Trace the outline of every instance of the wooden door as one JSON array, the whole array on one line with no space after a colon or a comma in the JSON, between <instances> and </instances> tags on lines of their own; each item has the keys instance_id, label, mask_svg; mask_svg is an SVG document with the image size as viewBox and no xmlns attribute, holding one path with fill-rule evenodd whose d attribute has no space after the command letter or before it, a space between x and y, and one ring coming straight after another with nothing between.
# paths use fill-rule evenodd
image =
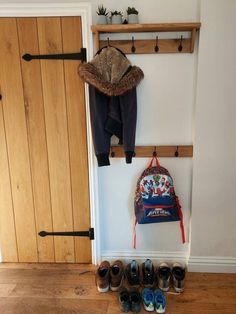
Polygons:
<instances>
[{"instance_id":1,"label":"wooden door","mask_svg":"<svg viewBox=\"0 0 236 314\"><path fill-rule=\"evenodd\" d=\"M20 57L26 53L35 54L50 54L70 52L79 52L82 45L81 28L81 17L51 17L49 18L0 18L0 92L2 96L0 104L0 223L0 260L7 262L80 262L87 263L91 262L91 247L89 238L57 237L39 237L38 232L42 230L51 231L59 231L88 230L90 226L89 194L84 86L77 73L79 61L47 60L35 60L27 62Z\"/></svg>"}]
</instances>

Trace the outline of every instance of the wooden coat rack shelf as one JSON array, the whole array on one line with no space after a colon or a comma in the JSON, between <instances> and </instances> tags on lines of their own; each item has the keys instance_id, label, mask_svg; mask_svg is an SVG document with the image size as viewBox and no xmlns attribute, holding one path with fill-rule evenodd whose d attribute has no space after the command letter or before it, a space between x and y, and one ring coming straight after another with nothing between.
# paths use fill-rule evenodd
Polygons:
<instances>
[{"instance_id":1,"label":"wooden coat rack shelf","mask_svg":"<svg viewBox=\"0 0 236 314\"><path fill-rule=\"evenodd\" d=\"M193 157L193 146L191 145L182 145L178 146L136 146L135 149L135 157L142 157L142 158L155 156L155 153L157 157ZM117 158L125 157L123 147L121 146L112 146L111 149L111 157L119 157Z\"/></svg>"},{"instance_id":2,"label":"wooden coat rack shelf","mask_svg":"<svg viewBox=\"0 0 236 314\"><path fill-rule=\"evenodd\" d=\"M157 24L127 24L113 25L109 24L105 25L92 25L91 29L94 35L94 48L97 50L109 44L122 50L126 54L134 53L137 54L147 54L154 53L152 54L165 53L193 53L196 36L197 31L201 28L201 23L161 23ZM185 146L182 145L178 146L135 146L135 157L151 157L155 155L158 157L193 157L193 145L187 145ZM123 147L121 146L112 146L110 156L117 158L125 157ZM120 40L112 40L108 35L114 33L127 33L131 34L130 39ZM158 33L162 33L165 32L179 32L179 37L174 39L170 38L160 39L158 37ZM134 33L155 33L155 39L148 39L136 40ZM185 38L180 32L190 32L190 38ZM103 34L107 34L107 40L101 40L100 35Z\"/></svg>"},{"instance_id":3,"label":"wooden coat rack shelf","mask_svg":"<svg viewBox=\"0 0 236 314\"><path fill-rule=\"evenodd\" d=\"M103 47L108 45L108 40L100 40L100 34L104 33L108 34L107 38L109 38L109 44L120 49L127 54L133 53L138 54L146 54L151 53L155 54L160 53L191 53L194 51L194 47L196 35L196 32L201 28L201 23L160 23L156 24L127 24L113 25L109 24L105 25L92 25L91 29L94 35L94 44L97 50ZM130 39L120 40L111 40L109 37L109 33L131 33ZM176 32L180 33L179 37L174 39L158 39L158 33L162 33L164 32ZM155 33L155 39L148 39L136 40L134 33ZM180 32L190 32L190 38L185 38Z\"/></svg>"}]
</instances>

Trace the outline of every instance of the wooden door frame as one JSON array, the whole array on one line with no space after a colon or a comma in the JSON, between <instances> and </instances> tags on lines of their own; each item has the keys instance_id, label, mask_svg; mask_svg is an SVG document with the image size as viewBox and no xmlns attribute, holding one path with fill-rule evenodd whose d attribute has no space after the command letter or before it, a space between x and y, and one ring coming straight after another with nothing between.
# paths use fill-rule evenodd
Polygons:
<instances>
[{"instance_id":1,"label":"wooden door frame","mask_svg":"<svg viewBox=\"0 0 236 314\"><path fill-rule=\"evenodd\" d=\"M0 3L0 17L36 17L59 16L80 16L82 24L82 33L83 47L86 47L87 51L87 59L89 60L93 57L92 35L89 27L92 25L92 13L91 4L83 2L77 3L70 2L68 3ZM92 257L92 264L98 264L101 259L99 220L99 207L98 188L97 169L95 157L93 149L92 139L89 115L89 96L87 83L85 85L86 118L87 132L88 160L89 170L89 185L90 205L91 227L93 227L95 232L95 240L91 241Z\"/></svg>"}]
</instances>

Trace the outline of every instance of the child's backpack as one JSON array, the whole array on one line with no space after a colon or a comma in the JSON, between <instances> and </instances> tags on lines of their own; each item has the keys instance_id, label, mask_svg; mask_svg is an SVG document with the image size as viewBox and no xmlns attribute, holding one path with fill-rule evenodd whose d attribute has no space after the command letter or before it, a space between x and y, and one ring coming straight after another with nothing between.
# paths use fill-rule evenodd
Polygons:
<instances>
[{"instance_id":1,"label":"child's backpack","mask_svg":"<svg viewBox=\"0 0 236 314\"><path fill-rule=\"evenodd\" d=\"M153 157L148 167L143 172L139 178L137 184L134 203L135 211L134 241L134 248L136 248L136 240L135 227L138 222L140 224L155 223L176 221L180 221L180 225L182 236L182 242L185 243L185 238L183 221L183 217L181 207L178 198L175 194L175 192L173 184L173 180L169 173L167 169L159 165L158 159L155 157ZM157 166L153 166L153 162L155 160Z\"/></svg>"}]
</instances>

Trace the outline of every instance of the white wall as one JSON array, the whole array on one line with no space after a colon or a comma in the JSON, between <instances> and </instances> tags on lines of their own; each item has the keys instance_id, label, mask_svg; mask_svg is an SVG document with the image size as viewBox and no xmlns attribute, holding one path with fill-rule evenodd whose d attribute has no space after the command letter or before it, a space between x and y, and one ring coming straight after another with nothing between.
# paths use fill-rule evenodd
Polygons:
<instances>
[{"instance_id":1,"label":"white wall","mask_svg":"<svg viewBox=\"0 0 236 314\"><path fill-rule=\"evenodd\" d=\"M202 24L199 47L199 55L195 125L196 134L194 144L195 155L193 173L193 196L192 229L190 268L192 269L236 271L236 230L235 226L236 218L236 196L235 189L236 167L236 125L235 121L236 113L236 38L235 34L236 28L236 0L208 0L201 3L201 20Z\"/></svg>"},{"instance_id":2,"label":"white wall","mask_svg":"<svg viewBox=\"0 0 236 314\"><path fill-rule=\"evenodd\" d=\"M195 97L196 70L197 60L197 46L194 54L136 55L127 55L131 61L143 69L145 78L138 87L138 117L136 145L145 145L192 144L193 112ZM134 158L132 165L126 165L124 159L112 159L110 167L103 167L98 169L101 233L101 242L102 258L114 258L119 257L143 259L149 257L155 260L166 259L172 259L185 260L189 253L189 244L182 245L179 223L172 223L141 225L137 225L137 251L132 248L132 222L134 212L133 201L136 182L139 176L148 163L148 159ZM110 9L118 9L124 12L128 5L135 6L140 12L140 22L146 23L151 22L172 22L199 21L199 1L165 1L156 0L145 2L137 1L118 1L102 1L103 5ZM185 219L186 232L188 236L189 217L191 204L192 159L172 159L164 158L159 160L163 166L167 167L173 176L177 194L179 194L183 208ZM95 24L97 17L95 11L100 1L93 1L94 12L93 17Z\"/></svg>"}]
</instances>

